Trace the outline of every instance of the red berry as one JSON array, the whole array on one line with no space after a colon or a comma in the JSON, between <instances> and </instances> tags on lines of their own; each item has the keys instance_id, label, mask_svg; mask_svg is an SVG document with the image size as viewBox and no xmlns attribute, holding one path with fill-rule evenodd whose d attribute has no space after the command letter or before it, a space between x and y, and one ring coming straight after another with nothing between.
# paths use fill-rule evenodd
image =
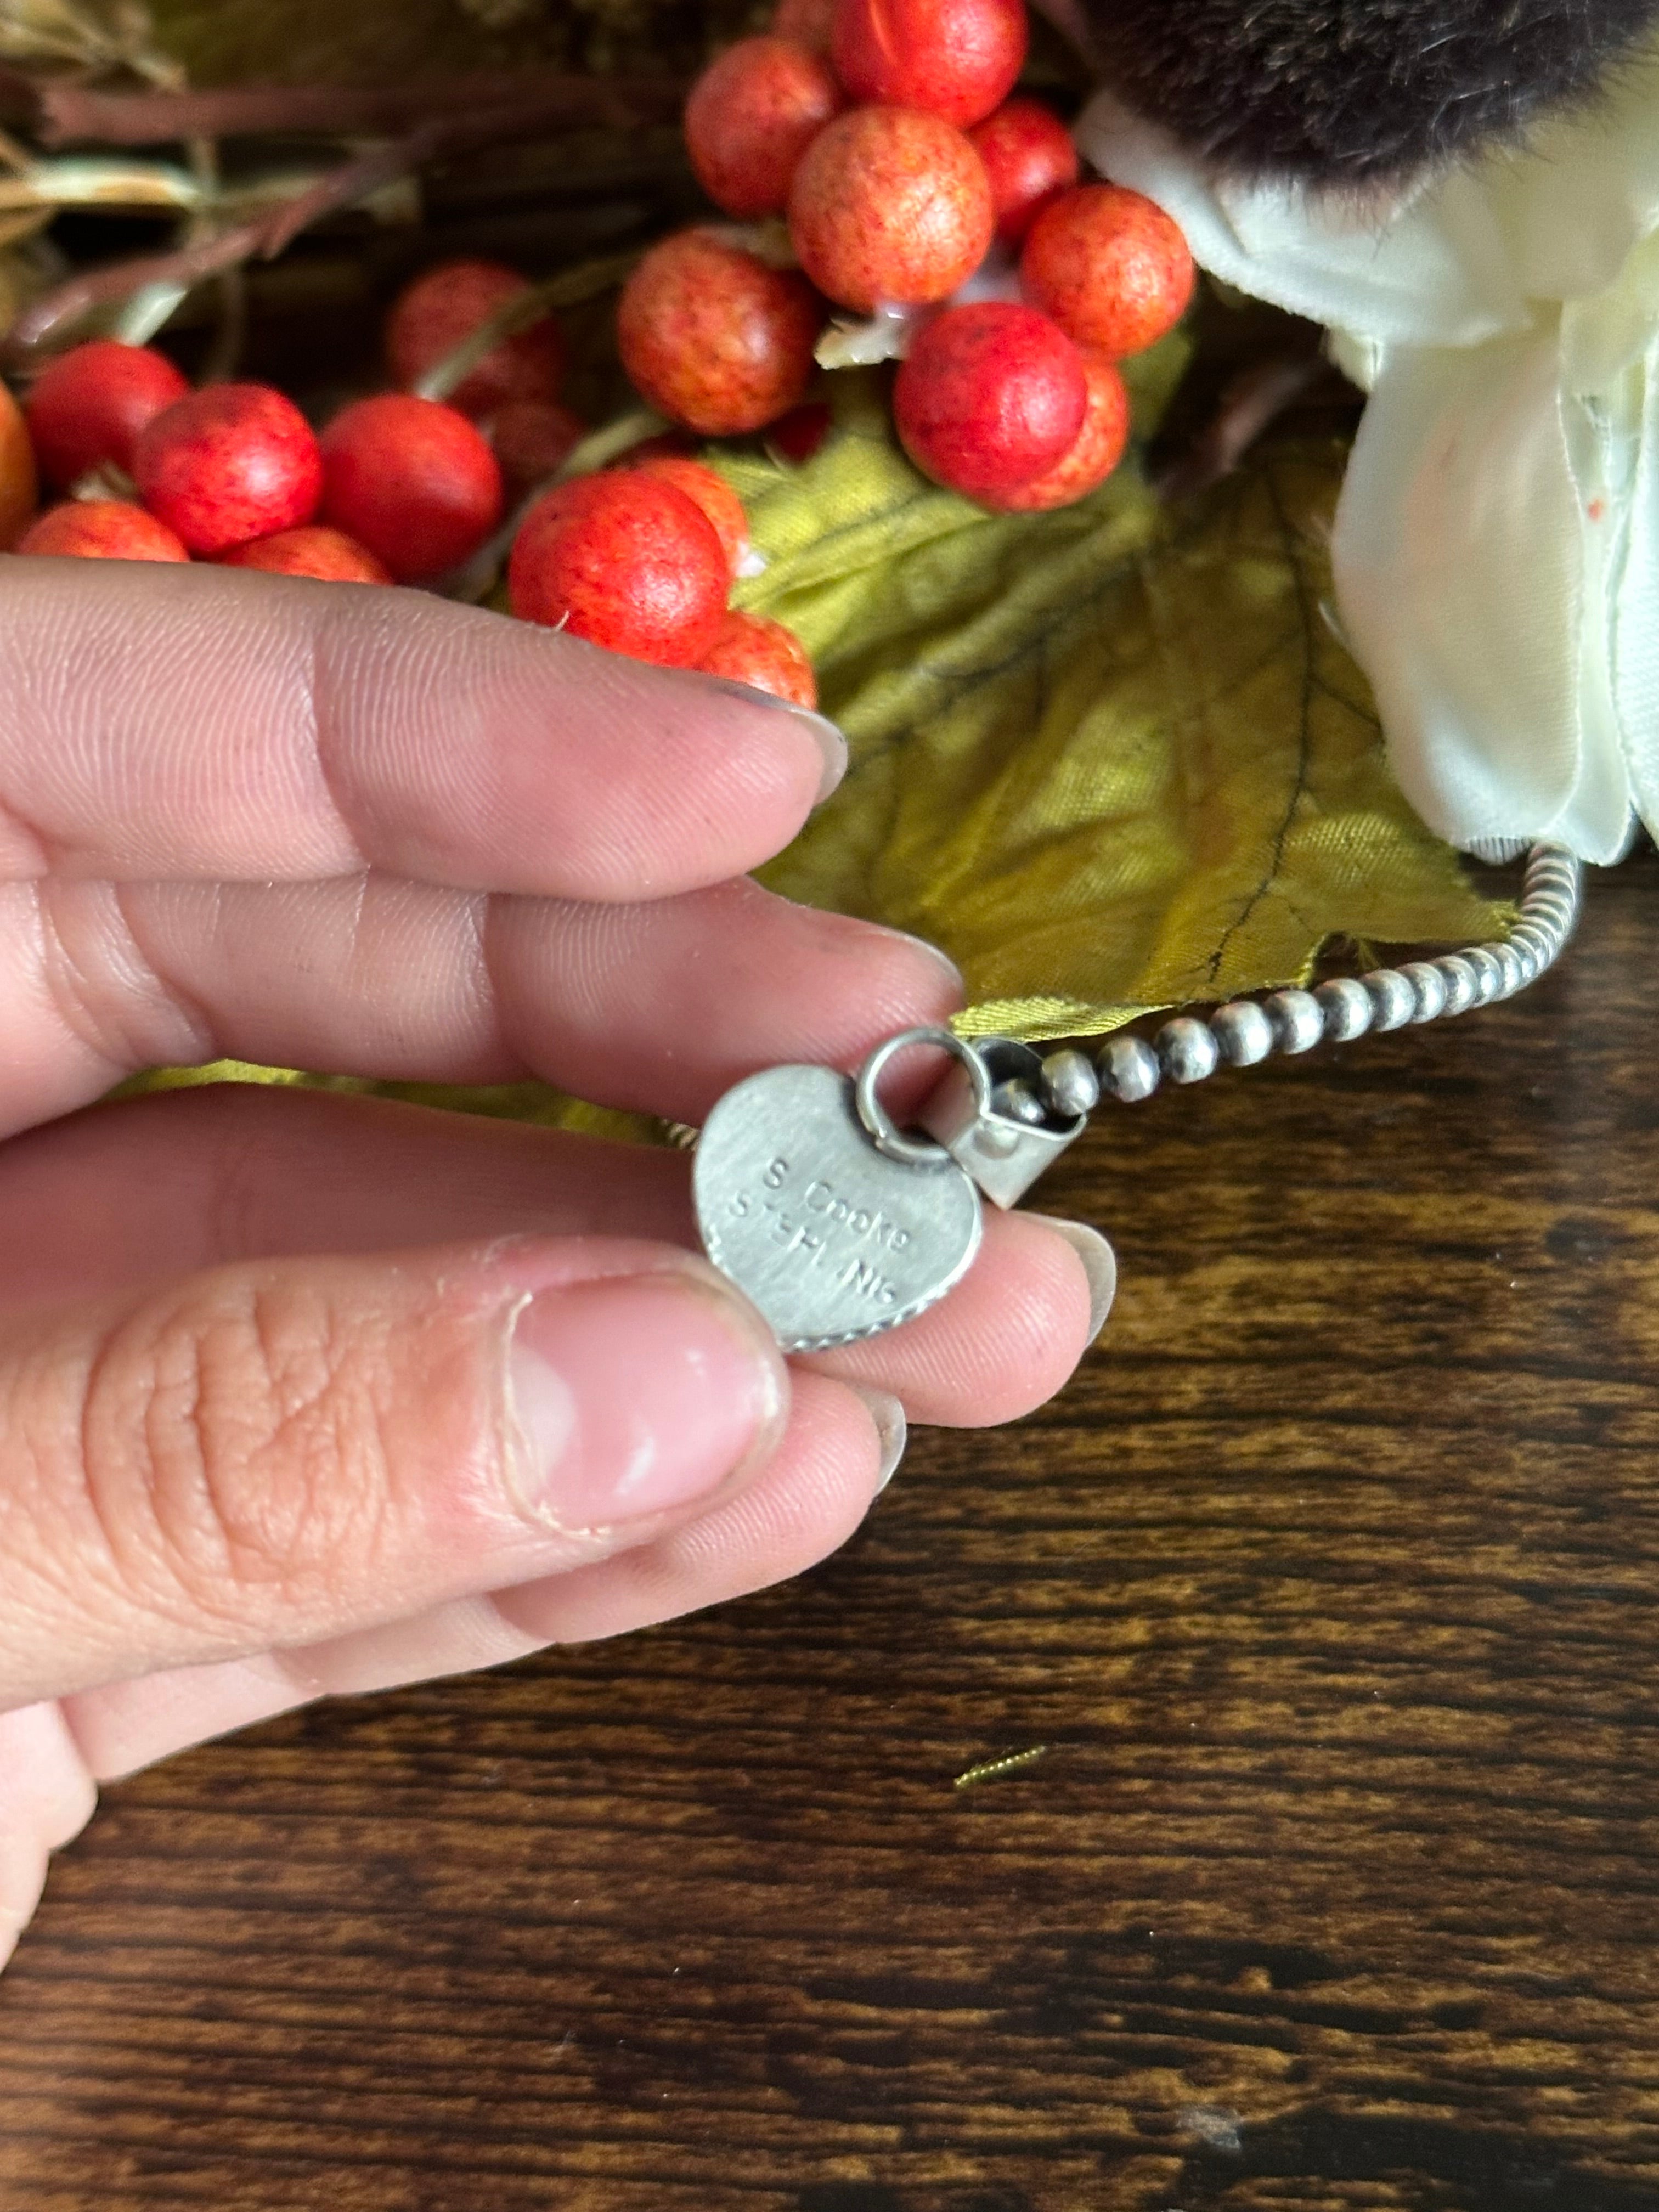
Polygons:
<instances>
[{"instance_id":1,"label":"red berry","mask_svg":"<svg viewBox=\"0 0 1659 2212\"><path fill-rule=\"evenodd\" d=\"M1010 93L1024 64L1028 34L1024 0L839 0L832 22L830 55L836 72L854 99L928 110L963 128L988 116Z\"/></svg>"},{"instance_id":2,"label":"red berry","mask_svg":"<svg viewBox=\"0 0 1659 2212\"><path fill-rule=\"evenodd\" d=\"M978 268L993 239L994 216L988 179L976 151L960 131L934 114L892 106L854 109L828 125L814 141L796 171L788 205L789 229L802 266L819 289L843 306L868 314L880 306L930 303L947 297Z\"/></svg>"},{"instance_id":3,"label":"red berry","mask_svg":"<svg viewBox=\"0 0 1659 2212\"><path fill-rule=\"evenodd\" d=\"M132 469L142 500L194 553L210 556L311 520L322 489L322 465L316 439L302 415L282 392L258 384L232 382L193 392L155 417L137 439Z\"/></svg>"},{"instance_id":4,"label":"red berry","mask_svg":"<svg viewBox=\"0 0 1659 2212\"><path fill-rule=\"evenodd\" d=\"M746 218L777 214L784 209L794 170L812 138L847 103L829 65L805 47L777 36L743 40L714 61L693 86L684 112L684 135L692 169L711 199L729 215Z\"/></svg>"},{"instance_id":5,"label":"red berry","mask_svg":"<svg viewBox=\"0 0 1659 2212\"><path fill-rule=\"evenodd\" d=\"M641 396L662 413L708 436L732 434L759 428L799 401L814 370L813 349L823 320L822 307L798 271L775 269L707 230L693 229L667 238L646 255L629 278L618 305L617 333L622 365Z\"/></svg>"},{"instance_id":6,"label":"red berry","mask_svg":"<svg viewBox=\"0 0 1659 2212\"><path fill-rule=\"evenodd\" d=\"M324 580L388 585L393 580L383 564L367 549L341 532L325 526L313 525L281 533L237 549L224 556L221 564Z\"/></svg>"},{"instance_id":7,"label":"red berry","mask_svg":"<svg viewBox=\"0 0 1659 2212\"><path fill-rule=\"evenodd\" d=\"M1104 354L1089 349L1081 352L1089 392L1083 425L1072 447L1050 471L990 503L1005 511L1025 512L1052 509L1073 503L1101 484L1116 467L1127 447L1131 424L1129 398L1116 365Z\"/></svg>"},{"instance_id":8,"label":"red berry","mask_svg":"<svg viewBox=\"0 0 1659 2212\"><path fill-rule=\"evenodd\" d=\"M529 489L554 474L587 434L589 425L561 402L525 400L508 402L494 412L487 425L489 437L507 488L515 495Z\"/></svg>"},{"instance_id":9,"label":"red berry","mask_svg":"<svg viewBox=\"0 0 1659 2212\"><path fill-rule=\"evenodd\" d=\"M1024 98L1009 100L969 134L988 173L996 213L998 241L1012 248L1021 245L1038 214L1062 191L1077 184L1079 165L1077 147L1064 124L1041 102Z\"/></svg>"},{"instance_id":10,"label":"red berry","mask_svg":"<svg viewBox=\"0 0 1659 2212\"><path fill-rule=\"evenodd\" d=\"M428 581L459 566L477 550L501 518L503 497L500 468L483 434L451 406L407 394L386 393L351 404L332 420L321 440L325 470L324 519L368 549L399 583Z\"/></svg>"},{"instance_id":11,"label":"red berry","mask_svg":"<svg viewBox=\"0 0 1659 2212\"><path fill-rule=\"evenodd\" d=\"M837 0L781 0L775 11L770 28L773 36L791 40L825 57L830 52L832 25Z\"/></svg>"},{"instance_id":12,"label":"red berry","mask_svg":"<svg viewBox=\"0 0 1659 2212\"><path fill-rule=\"evenodd\" d=\"M937 482L984 503L994 503L1054 466L1071 449L1085 421L1088 386L1079 351L1050 319L1033 309L1016 303L986 301L945 310L925 327L899 371L893 393L893 416L901 441L916 465Z\"/></svg>"},{"instance_id":13,"label":"red berry","mask_svg":"<svg viewBox=\"0 0 1659 2212\"><path fill-rule=\"evenodd\" d=\"M726 606L730 575L719 538L706 515L684 492L640 469L605 472L558 487L533 505L517 536L507 569L512 611L635 658L668 665L696 666L715 642Z\"/></svg>"},{"instance_id":14,"label":"red berry","mask_svg":"<svg viewBox=\"0 0 1659 2212\"><path fill-rule=\"evenodd\" d=\"M51 362L34 383L26 402L26 416L43 476L64 490L94 469L110 465L131 474L137 438L156 416L190 394L190 383L169 359L151 349L100 339L80 346Z\"/></svg>"},{"instance_id":15,"label":"red berry","mask_svg":"<svg viewBox=\"0 0 1659 2212\"><path fill-rule=\"evenodd\" d=\"M22 415L4 384L0 384L0 552L10 548L34 512L37 492L35 460Z\"/></svg>"},{"instance_id":16,"label":"red berry","mask_svg":"<svg viewBox=\"0 0 1659 2212\"><path fill-rule=\"evenodd\" d=\"M811 710L817 705L817 684L811 664L799 638L784 625L769 619L732 610L726 612L714 646L698 665L704 672L741 682Z\"/></svg>"},{"instance_id":17,"label":"red berry","mask_svg":"<svg viewBox=\"0 0 1659 2212\"><path fill-rule=\"evenodd\" d=\"M24 533L14 549L20 554L166 562L188 562L191 555L175 533L143 509L129 502L112 501L71 501L47 510Z\"/></svg>"},{"instance_id":18,"label":"red berry","mask_svg":"<svg viewBox=\"0 0 1659 2212\"><path fill-rule=\"evenodd\" d=\"M439 264L414 280L394 301L386 326L386 353L392 376L400 387L410 388L491 318L529 291L529 281L511 268L490 261L462 259ZM565 367L563 342L556 323L545 317L492 348L447 397L447 403L470 416L479 416L509 401L555 399Z\"/></svg>"},{"instance_id":19,"label":"red berry","mask_svg":"<svg viewBox=\"0 0 1659 2212\"><path fill-rule=\"evenodd\" d=\"M785 465L799 466L813 458L825 442L833 423L832 410L827 402L804 402L769 427L766 443L769 454Z\"/></svg>"},{"instance_id":20,"label":"red berry","mask_svg":"<svg viewBox=\"0 0 1659 2212\"><path fill-rule=\"evenodd\" d=\"M1151 200L1127 188L1104 183L1083 185L1063 194L1039 215L1025 242L1020 262L1020 279L1027 297L1053 317L1079 345L1097 347L1120 360L1150 346L1179 322L1190 301L1194 283L1194 261L1183 234L1174 221Z\"/></svg>"},{"instance_id":21,"label":"red berry","mask_svg":"<svg viewBox=\"0 0 1659 2212\"><path fill-rule=\"evenodd\" d=\"M731 577L734 581L749 545L747 517L741 500L730 485L710 467L689 457L669 454L652 454L632 465L683 491L701 508L716 532L726 557Z\"/></svg>"}]
</instances>

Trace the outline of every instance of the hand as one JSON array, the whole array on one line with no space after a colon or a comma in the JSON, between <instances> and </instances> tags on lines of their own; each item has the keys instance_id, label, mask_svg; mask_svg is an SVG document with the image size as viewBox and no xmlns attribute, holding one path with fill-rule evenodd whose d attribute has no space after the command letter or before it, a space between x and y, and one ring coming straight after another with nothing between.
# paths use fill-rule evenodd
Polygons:
<instances>
[{"instance_id":1,"label":"hand","mask_svg":"<svg viewBox=\"0 0 1659 2212\"><path fill-rule=\"evenodd\" d=\"M34 1905L47 1854L88 1816L95 1781L307 1699L500 1662L554 1640L607 1637L771 1583L817 1561L854 1528L902 1449L904 1421L997 1422L1030 1408L1064 1381L1101 1317L1110 1257L1092 1233L996 1216L980 1265L941 1307L891 1338L786 1365L754 1310L694 1254L684 1158L355 1097L228 1085L95 1104L132 1069L221 1057L472 1085L538 1076L611 1104L695 1121L743 1073L792 1058L851 1065L893 1030L944 1018L959 1000L954 970L915 939L787 904L740 878L791 838L844 758L830 726L765 701L426 597L216 570L0 561L0 1959Z\"/></svg>"}]
</instances>

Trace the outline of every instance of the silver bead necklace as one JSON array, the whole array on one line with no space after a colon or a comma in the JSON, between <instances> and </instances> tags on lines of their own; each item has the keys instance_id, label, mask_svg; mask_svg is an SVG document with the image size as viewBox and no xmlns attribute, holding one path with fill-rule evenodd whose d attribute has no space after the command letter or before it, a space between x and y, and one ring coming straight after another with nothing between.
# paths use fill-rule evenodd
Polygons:
<instances>
[{"instance_id":1,"label":"silver bead necklace","mask_svg":"<svg viewBox=\"0 0 1659 2212\"><path fill-rule=\"evenodd\" d=\"M1134 1104L1169 1082L1185 1085L1270 1058L1463 1013L1514 996L1554 965L1574 931L1582 898L1582 865L1563 848L1540 844L1528 856L1518 921L1508 941L1219 1006L1207 1018L1177 1015L1147 1038L1125 1032L1110 1037L1094 1058L1073 1048L1047 1054L1006 1037L965 1041L946 1029L908 1030L878 1046L855 1079L822 1066L775 1066L742 1081L717 1103L696 1139L692 1182L705 1251L767 1316L786 1352L820 1351L884 1332L914 1318L944 1297L971 1266L982 1235L982 1198L1011 1207L1080 1133L1103 1098ZM951 1065L908 1130L896 1124L878 1096L879 1079L898 1053L920 1043L943 1048Z\"/></svg>"}]
</instances>

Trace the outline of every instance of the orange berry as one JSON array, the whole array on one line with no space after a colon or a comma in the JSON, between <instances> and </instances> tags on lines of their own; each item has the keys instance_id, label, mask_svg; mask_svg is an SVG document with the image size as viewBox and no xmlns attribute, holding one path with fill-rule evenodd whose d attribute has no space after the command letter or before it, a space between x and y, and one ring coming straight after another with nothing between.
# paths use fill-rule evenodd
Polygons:
<instances>
[{"instance_id":1,"label":"orange berry","mask_svg":"<svg viewBox=\"0 0 1659 2212\"><path fill-rule=\"evenodd\" d=\"M196 554L211 557L240 544L309 522L316 511L322 489L323 467L318 441L306 419L289 398L275 388L255 383L225 383L192 392L155 416L138 436L133 453L133 472L142 501Z\"/></svg>"},{"instance_id":2,"label":"orange berry","mask_svg":"<svg viewBox=\"0 0 1659 2212\"><path fill-rule=\"evenodd\" d=\"M1116 365L1103 352L1080 349L1087 385L1087 400L1083 424L1072 447L1051 469L1030 483L988 502L1000 510L1012 512L1045 511L1073 503L1105 481L1118 465L1127 445L1132 421L1128 395Z\"/></svg>"},{"instance_id":3,"label":"orange berry","mask_svg":"<svg viewBox=\"0 0 1659 2212\"><path fill-rule=\"evenodd\" d=\"M927 110L964 129L988 116L1010 93L1024 65L1029 36L1024 0L840 0L832 21L830 53L836 71L854 100Z\"/></svg>"},{"instance_id":4,"label":"orange berry","mask_svg":"<svg viewBox=\"0 0 1659 2212\"><path fill-rule=\"evenodd\" d=\"M799 271L775 269L705 229L690 229L669 237L646 255L629 279L617 309L617 339L623 367L641 397L659 411L708 437L759 429L799 400L814 370L813 349L824 318L821 305Z\"/></svg>"},{"instance_id":5,"label":"orange berry","mask_svg":"<svg viewBox=\"0 0 1659 2212\"><path fill-rule=\"evenodd\" d=\"M170 360L153 349L100 339L77 346L48 363L30 390L25 407L29 429L43 476L65 491L91 471L108 465L131 473L137 437L155 416L191 392L190 382Z\"/></svg>"},{"instance_id":6,"label":"orange berry","mask_svg":"<svg viewBox=\"0 0 1659 2212\"><path fill-rule=\"evenodd\" d=\"M1010 248L1020 246L1039 213L1064 191L1076 185L1079 170L1079 152L1068 130L1052 111L1032 99L1014 99L1006 102L969 134L986 166L996 211L998 240Z\"/></svg>"},{"instance_id":7,"label":"orange berry","mask_svg":"<svg viewBox=\"0 0 1659 2212\"><path fill-rule=\"evenodd\" d=\"M988 505L1052 468L1072 447L1084 422L1088 388L1079 351L1048 318L1021 304L985 301L946 309L926 325L899 370L893 392L893 417L902 443L915 464L934 481Z\"/></svg>"},{"instance_id":8,"label":"orange berry","mask_svg":"<svg viewBox=\"0 0 1659 2212\"><path fill-rule=\"evenodd\" d=\"M4 384L0 384L0 552L10 547L34 512L38 489L34 457L22 415Z\"/></svg>"},{"instance_id":9,"label":"orange berry","mask_svg":"<svg viewBox=\"0 0 1659 2212\"><path fill-rule=\"evenodd\" d=\"M714 646L698 665L703 672L740 682L810 710L817 708L817 690L812 665L799 638L787 627L773 620L735 611L726 611Z\"/></svg>"},{"instance_id":10,"label":"orange berry","mask_svg":"<svg viewBox=\"0 0 1659 2212\"><path fill-rule=\"evenodd\" d=\"M1191 299L1196 276L1191 253L1180 227L1149 198L1126 188L1103 183L1082 185L1064 193L1039 215L1026 240L1020 260L1021 286L1032 303L1046 311L1079 345L1095 347L1119 360L1148 348L1179 322Z\"/></svg>"},{"instance_id":11,"label":"orange berry","mask_svg":"<svg viewBox=\"0 0 1659 2212\"><path fill-rule=\"evenodd\" d=\"M394 580L386 568L368 550L342 532L327 526L313 525L276 534L234 550L223 556L220 564L330 581L389 585Z\"/></svg>"},{"instance_id":12,"label":"orange berry","mask_svg":"<svg viewBox=\"0 0 1659 2212\"><path fill-rule=\"evenodd\" d=\"M419 276L400 293L389 312L386 329L386 355L394 381L404 390L413 386L489 319L531 289L528 279L504 264L484 260L459 259L436 264ZM447 398L447 404L475 418L513 400L554 400L559 390L564 363L564 343L556 324L546 316L491 349Z\"/></svg>"},{"instance_id":13,"label":"orange berry","mask_svg":"<svg viewBox=\"0 0 1659 2212\"><path fill-rule=\"evenodd\" d=\"M747 517L740 497L714 470L689 456L653 453L633 465L683 491L702 510L714 529L728 562L731 576L734 581L749 545Z\"/></svg>"},{"instance_id":14,"label":"orange berry","mask_svg":"<svg viewBox=\"0 0 1659 2212\"><path fill-rule=\"evenodd\" d=\"M711 199L733 216L753 218L782 212L795 168L812 138L847 103L828 64L803 46L776 36L744 40L725 52L698 79L687 100L683 124L692 169Z\"/></svg>"},{"instance_id":15,"label":"orange berry","mask_svg":"<svg viewBox=\"0 0 1659 2212\"><path fill-rule=\"evenodd\" d=\"M325 475L323 510L325 520L369 550L398 582L421 583L440 576L472 557L501 520L503 501L501 471L478 428L448 404L404 393L381 393L352 403L334 417L320 441Z\"/></svg>"},{"instance_id":16,"label":"orange berry","mask_svg":"<svg viewBox=\"0 0 1659 2212\"><path fill-rule=\"evenodd\" d=\"M515 495L529 489L555 473L588 433L589 426L568 407L557 401L519 400L507 402L494 412L485 428L507 488Z\"/></svg>"},{"instance_id":17,"label":"orange berry","mask_svg":"<svg viewBox=\"0 0 1659 2212\"><path fill-rule=\"evenodd\" d=\"M985 167L967 137L939 116L915 109L876 105L855 109L829 125L814 141L797 168L788 203L789 229L802 266L818 289L842 305L867 314L880 307L930 303L947 297L976 270L992 241L995 215Z\"/></svg>"},{"instance_id":18,"label":"orange berry","mask_svg":"<svg viewBox=\"0 0 1659 2212\"><path fill-rule=\"evenodd\" d=\"M157 518L130 502L110 501L72 501L47 510L23 534L14 549L21 555L187 563L191 555L178 536Z\"/></svg>"},{"instance_id":19,"label":"orange berry","mask_svg":"<svg viewBox=\"0 0 1659 2212\"><path fill-rule=\"evenodd\" d=\"M811 459L823 447L833 426L833 412L827 402L808 401L796 407L769 427L766 448L773 459L790 466L799 466Z\"/></svg>"},{"instance_id":20,"label":"orange berry","mask_svg":"<svg viewBox=\"0 0 1659 2212\"><path fill-rule=\"evenodd\" d=\"M681 490L640 469L625 469L581 478L550 491L532 507L517 536L507 568L512 612L634 658L667 665L695 667L712 647L720 630L730 581L726 557L714 528L701 508Z\"/></svg>"}]
</instances>

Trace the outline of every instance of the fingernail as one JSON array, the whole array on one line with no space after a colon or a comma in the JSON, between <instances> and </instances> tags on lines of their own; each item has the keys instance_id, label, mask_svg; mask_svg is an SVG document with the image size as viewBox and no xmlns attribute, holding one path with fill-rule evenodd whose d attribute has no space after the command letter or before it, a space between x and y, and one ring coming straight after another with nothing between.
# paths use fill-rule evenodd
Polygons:
<instances>
[{"instance_id":1,"label":"fingernail","mask_svg":"<svg viewBox=\"0 0 1659 2212\"><path fill-rule=\"evenodd\" d=\"M823 762L823 774L814 805L819 805L834 793L844 778L848 763L848 741L838 726L823 715L754 686L727 678L705 677L702 679L750 705L760 704L791 715L810 732L819 749Z\"/></svg>"},{"instance_id":2,"label":"fingernail","mask_svg":"<svg viewBox=\"0 0 1659 2212\"><path fill-rule=\"evenodd\" d=\"M1089 1341L1094 1343L1111 1311L1118 1278L1115 1253L1109 1243L1093 1227L1072 1220L1044 1216L1045 1223L1068 1243L1082 1261L1088 1280L1090 1297Z\"/></svg>"},{"instance_id":3,"label":"fingernail","mask_svg":"<svg viewBox=\"0 0 1659 2212\"><path fill-rule=\"evenodd\" d=\"M855 1383L846 1384L866 1406L876 1427L881 1449L876 1494L885 1490L902 1457L908 1440L908 1421L902 1402L890 1393Z\"/></svg>"},{"instance_id":4,"label":"fingernail","mask_svg":"<svg viewBox=\"0 0 1659 2212\"><path fill-rule=\"evenodd\" d=\"M778 1355L737 1301L691 1273L665 1272L550 1289L525 1302L515 1319L508 1353L509 1477L519 1506L537 1522L566 1531L589 1530L681 1511L712 1498L754 1452L778 1432L784 1410L783 1370Z\"/></svg>"}]
</instances>

